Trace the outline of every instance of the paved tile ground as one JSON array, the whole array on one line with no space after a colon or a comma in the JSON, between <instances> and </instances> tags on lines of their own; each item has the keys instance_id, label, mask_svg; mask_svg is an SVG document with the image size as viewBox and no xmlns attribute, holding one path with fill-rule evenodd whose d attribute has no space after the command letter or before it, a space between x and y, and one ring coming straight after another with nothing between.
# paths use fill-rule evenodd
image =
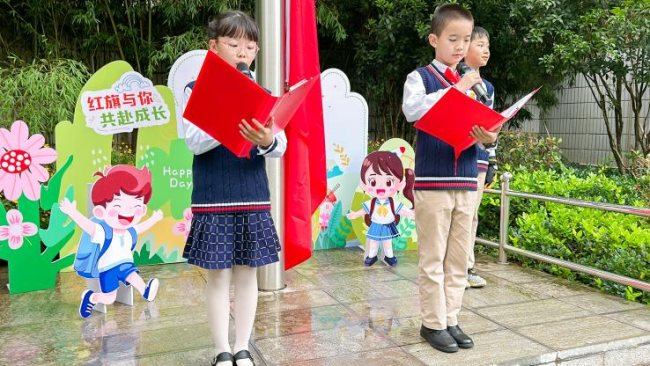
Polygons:
<instances>
[{"instance_id":1,"label":"paved tile ground","mask_svg":"<svg viewBox=\"0 0 650 366\"><path fill-rule=\"evenodd\" d=\"M459 323L475 339L476 347L453 354L443 354L431 348L419 335L420 320L417 280L417 252L398 253L399 265L391 269L380 262L369 268L362 267L362 252L356 248L316 252L309 261L287 272L287 288L279 292L260 292L257 318L250 348L259 365L453 365L650 365L650 307L625 301L548 275L514 265L502 266L489 257L479 257L476 269L489 282L486 288L467 290ZM205 272L186 264L142 267L143 277L160 277L161 289L155 302L149 303L137 299L134 306L117 305L109 306L107 315L96 313L87 320L81 320L76 312L85 283L73 273L61 274L56 289L10 296L4 286L0 291L0 365L209 365L213 353L205 306ZM6 279L5 267L0 269L0 279Z\"/></svg>"}]
</instances>

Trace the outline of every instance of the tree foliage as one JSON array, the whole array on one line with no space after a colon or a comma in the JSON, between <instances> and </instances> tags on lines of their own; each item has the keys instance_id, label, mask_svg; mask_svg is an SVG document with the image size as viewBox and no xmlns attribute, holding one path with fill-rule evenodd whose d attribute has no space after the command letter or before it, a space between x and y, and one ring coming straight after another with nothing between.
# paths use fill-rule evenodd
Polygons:
<instances>
[{"instance_id":1,"label":"tree foliage","mask_svg":"<svg viewBox=\"0 0 650 366\"><path fill-rule=\"evenodd\" d=\"M623 147L624 124L626 117L624 102L626 90L630 100L634 131L634 148L645 156L650 153L650 126L648 122L650 104L645 99L650 81L650 0L600 1L536 0L521 0L522 8L539 16L533 18L525 35L532 43L540 45L552 42L552 50L540 58L547 72L566 76L573 81L579 75L585 78L593 97L600 110L608 135L610 148L619 171L623 174L627 169L625 158L628 152ZM575 10L569 13L565 12L567 8Z\"/></svg>"},{"instance_id":2,"label":"tree foliage","mask_svg":"<svg viewBox=\"0 0 650 366\"><path fill-rule=\"evenodd\" d=\"M363 0L354 2L340 1L331 1L347 36L343 39L335 39L329 34L321 31L320 45L323 68L336 67L345 71L351 79L352 88L366 97L369 101L372 135L376 139L398 137L413 140L414 129L405 120L401 112L403 84L408 73L434 59L434 52L427 40L430 29L431 17L436 7L447 1L401 0ZM505 2L496 0L456 1L471 10L477 24L490 31L492 55L489 65L480 72L495 85L498 109L507 105L538 86L546 86L536 97L537 105L543 109L547 109L556 103L555 89L563 80L548 73L542 66L540 59L552 50L552 45L537 44L524 39L532 15L518 10L516 1ZM521 111L519 121L531 116L527 111Z\"/></svg>"},{"instance_id":3,"label":"tree foliage","mask_svg":"<svg viewBox=\"0 0 650 366\"><path fill-rule=\"evenodd\" d=\"M27 63L13 57L9 59L11 67L5 68L0 68L0 88L2 92L0 96L0 127L8 128L16 120L23 120L30 125L32 131L43 134L49 142L54 141L54 128L59 121L72 120L77 97L89 76L86 66L79 61L64 59L56 59L52 60L40 59Z\"/></svg>"},{"instance_id":4,"label":"tree foliage","mask_svg":"<svg viewBox=\"0 0 650 366\"><path fill-rule=\"evenodd\" d=\"M229 9L239 9L254 15L255 0L184 0L95 0L91 1L59 0L0 0L0 111L0 121L6 125L17 119L23 119L53 142L53 128L59 121L71 119L79 92L90 75L109 62L116 60L126 60L137 71L153 80L155 84L165 84L168 71L175 60L187 51L207 48L206 26L211 17ZM321 29L336 40L344 39L347 35L338 20L339 15L329 0L318 0L318 17Z\"/></svg>"},{"instance_id":5,"label":"tree foliage","mask_svg":"<svg viewBox=\"0 0 650 366\"><path fill-rule=\"evenodd\" d=\"M607 125L611 127L612 148L619 163L626 152L622 150L619 136L622 131L622 109L619 96L625 91L632 95L636 149L647 155L650 151L650 138L647 107L642 98L648 87L648 1L614 0L457 0L473 12L475 23L490 31L492 58L481 74L495 85L497 101L496 108L501 109L536 87L545 86L535 98L536 105L546 111L557 102L555 93L565 80L581 74L589 80ZM167 73L173 62L184 52L206 46L205 27L211 16L227 9L240 9L254 15L255 0L177 0L61 0L0 0L0 68L13 68L40 60L70 59L85 65L90 74L112 60L124 59L157 84L164 84ZM365 96L369 101L372 137L376 139L398 137L412 141L414 130L401 113L402 87L407 74L432 60L435 54L427 41L431 17L436 7L446 1L404 0L316 0L322 70L331 67L342 69L350 77L352 88ZM517 123L531 115L524 110L519 114ZM9 57L16 57L25 62L13 62Z\"/></svg>"}]
</instances>

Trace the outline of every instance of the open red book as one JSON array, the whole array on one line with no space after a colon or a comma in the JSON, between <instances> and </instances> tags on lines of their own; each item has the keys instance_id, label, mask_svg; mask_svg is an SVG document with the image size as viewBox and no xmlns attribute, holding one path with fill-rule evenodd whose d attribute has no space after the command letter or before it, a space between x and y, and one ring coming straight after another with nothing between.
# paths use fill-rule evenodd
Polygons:
<instances>
[{"instance_id":1,"label":"open red book","mask_svg":"<svg viewBox=\"0 0 650 366\"><path fill-rule=\"evenodd\" d=\"M315 83L319 75L315 76L296 84L291 90L280 97L275 97L235 68L226 62L213 52L208 52L195 84L190 98L184 112L183 117L210 135L239 157L247 157L253 145L240 134L239 125L244 118L252 125L252 118L256 119L265 125L274 117L273 134L277 133L285 128Z\"/></svg>"},{"instance_id":2,"label":"open red book","mask_svg":"<svg viewBox=\"0 0 650 366\"><path fill-rule=\"evenodd\" d=\"M470 135L472 127L478 125L489 131L493 131L513 117L521 108L540 88L536 89L515 103L503 112L499 113L466 95L455 88L450 88L444 95L414 126L419 129L432 135L454 147L457 159L463 151L477 142Z\"/></svg>"}]
</instances>

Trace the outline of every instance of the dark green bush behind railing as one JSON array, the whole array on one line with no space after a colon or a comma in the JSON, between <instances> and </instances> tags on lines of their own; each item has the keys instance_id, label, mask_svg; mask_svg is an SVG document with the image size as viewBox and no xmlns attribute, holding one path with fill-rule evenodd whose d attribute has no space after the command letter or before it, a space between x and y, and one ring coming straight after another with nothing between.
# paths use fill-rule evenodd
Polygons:
<instances>
[{"instance_id":1,"label":"dark green bush behind railing","mask_svg":"<svg viewBox=\"0 0 650 366\"><path fill-rule=\"evenodd\" d=\"M512 198L510 208L510 221L509 242L513 246L641 280L649 281L650 273L650 220L641 217L517 198ZM532 135L506 133L500 140L500 150L497 154L501 169L512 173L511 190L599 202L642 207L648 207L648 203L633 178L605 173L605 169L586 172L567 167L560 161L557 140L541 139L536 140ZM525 265L542 270L564 278L579 281L602 290L631 300L650 304L650 295L616 284L516 255L511 256ZM495 195L485 194L480 210L479 237L498 241L500 198ZM515 168L510 164L523 163Z\"/></svg>"}]
</instances>

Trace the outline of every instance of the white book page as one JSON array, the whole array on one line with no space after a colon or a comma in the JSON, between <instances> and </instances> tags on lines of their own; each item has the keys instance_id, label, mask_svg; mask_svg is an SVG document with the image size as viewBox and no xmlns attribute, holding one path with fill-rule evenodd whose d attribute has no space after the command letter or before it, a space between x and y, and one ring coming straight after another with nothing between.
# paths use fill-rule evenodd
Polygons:
<instances>
[{"instance_id":1,"label":"white book page","mask_svg":"<svg viewBox=\"0 0 650 366\"><path fill-rule=\"evenodd\" d=\"M308 80L306 79L304 79L299 82L295 84L289 88L289 92L294 90L306 83Z\"/></svg>"},{"instance_id":2,"label":"white book page","mask_svg":"<svg viewBox=\"0 0 650 366\"><path fill-rule=\"evenodd\" d=\"M502 112L500 114L504 117L509 119L517 113L529 99L531 99L534 94L539 90L539 89L540 88L536 89L519 100L511 106Z\"/></svg>"}]
</instances>

